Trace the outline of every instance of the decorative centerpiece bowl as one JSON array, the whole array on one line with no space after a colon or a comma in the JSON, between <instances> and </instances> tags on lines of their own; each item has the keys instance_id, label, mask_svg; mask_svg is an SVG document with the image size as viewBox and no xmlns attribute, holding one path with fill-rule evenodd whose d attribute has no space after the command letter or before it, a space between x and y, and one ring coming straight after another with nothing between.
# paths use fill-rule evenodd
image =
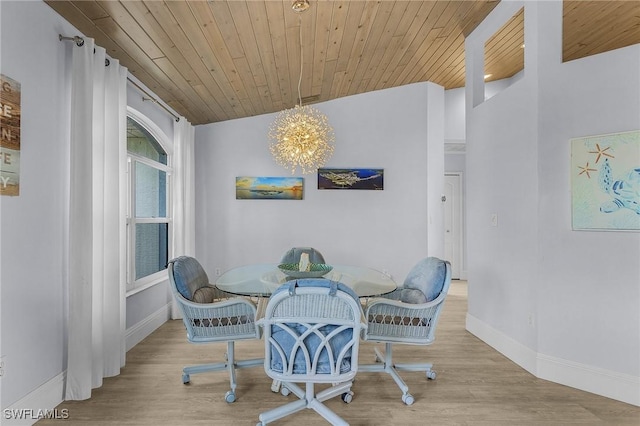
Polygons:
<instances>
[{"instance_id":1,"label":"decorative centerpiece bowl","mask_svg":"<svg viewBox=\"0 0 640 426\"><path fill-rule=\"evenodd\" d=\"M318 264L310 263L309 266L310 266L309 271L299 271L299 263L285 263L277 266L285 275L295 278L318 278L323 276L330 272L333 268L332 266L325 264Z\"/></svg>"}]
</instances>

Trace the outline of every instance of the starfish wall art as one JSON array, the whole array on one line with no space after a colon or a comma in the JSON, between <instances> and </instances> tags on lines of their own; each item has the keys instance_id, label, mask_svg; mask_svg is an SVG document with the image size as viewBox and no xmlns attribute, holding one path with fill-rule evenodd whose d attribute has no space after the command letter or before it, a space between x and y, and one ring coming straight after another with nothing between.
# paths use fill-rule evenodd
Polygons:
<instances>
[{"instance_id":1,"label":"starfish wall art","mask_svg":"<svg viewBox=\"0 0 640 426\"><path fill-rule=\"evenodd\" d=\"M571 139L571 179L572 201L572 225L574 230L640 230L640 131L627 132Z\"/></svg>"}]
</instances>

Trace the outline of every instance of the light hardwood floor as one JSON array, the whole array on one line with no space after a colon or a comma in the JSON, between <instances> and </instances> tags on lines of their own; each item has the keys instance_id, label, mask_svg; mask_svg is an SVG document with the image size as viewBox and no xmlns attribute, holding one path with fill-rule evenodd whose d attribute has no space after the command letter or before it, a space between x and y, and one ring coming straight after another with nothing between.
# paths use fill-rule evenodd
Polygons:
<instances>
[{"instance_id":1,"label":"light hardwood floor","mask_svg":"<svg viewBox=\"0 0 640 426\"><path fill-rule=\"evenodd\" d=\"M438 375L435 381L427 380L423 373L402 372L416 401L408 407L400 399L401 393L390 376L373 373L358 373L354 389L355 395L351 404L344 404L338 397L326 403L352 425L626 425L638 426L640 422L640 408L536 378L464 330L467 305L465 281L454 281L443 312L435 343L429 347L397 346L393 353L398 362L425 358L433 361ZM286 397L269 391L271 382L261 367L239 370L238 377L237 401L231 404L224 402L224 394L229 389L227 376L224 372L193 375L189 386L181 383L182 366L222 359L226 344L196 345L187 343L182 321L170 321L127 353L127 364L119 376L106 379L102 387L94 390L92 398L86 401L63 402L57 409L68 409L69 418L65 420L41 420L36 425L128 425L145 426L256 425L260 412L292 400L293 395ZM281 425L327 425L325 421L312 410L304 410L275 423ZM264 343L256 341L237 343L236 354L241 358L262 357ZM366 342L361 346L360 363L371 363L374 359L372 344Z\"/></svg>"}]
</instances>

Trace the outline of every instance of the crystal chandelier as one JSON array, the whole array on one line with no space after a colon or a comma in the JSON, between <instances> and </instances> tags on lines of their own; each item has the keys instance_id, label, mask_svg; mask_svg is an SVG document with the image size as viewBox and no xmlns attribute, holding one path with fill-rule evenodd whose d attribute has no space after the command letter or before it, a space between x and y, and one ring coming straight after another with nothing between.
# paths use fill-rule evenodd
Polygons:
<instances>
[{"instance_id":1,"label":"crystal chandelier","mask_svg":"<svg viewBox=\"0 0 640 426\"><path fill-rule=\"evenodd\" d=\"M300 90L302 78L302 66L303 62L301 16L300 17L300 75L298 85L298 98L299 104L293 108L281 111L277 116L269 131L270 145L270 150L277 163L291 170L293 175L299 166L303 174L312 173L324 165L333 153L334 134L326 116L315 108L307 105L303 106ZM291 6L294 11L301 13L310 7L308 0L295 0Z\"/></svg>"}]
</instances>

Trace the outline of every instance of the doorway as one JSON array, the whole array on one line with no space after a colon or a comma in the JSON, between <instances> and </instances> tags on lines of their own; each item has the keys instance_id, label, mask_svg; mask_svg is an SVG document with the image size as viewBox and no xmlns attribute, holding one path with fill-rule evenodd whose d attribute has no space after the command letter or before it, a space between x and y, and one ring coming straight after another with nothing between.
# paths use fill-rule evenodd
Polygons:
<instances>
[{"instance_id":1,"label":"doorway","mask_svg":"<svg viewBox=\"0 0 640 426\"><path fill-rule=\"evenodd\" d=\"M464 269L464 245L462 221L463 202L462 193L462 173L446 173L445 178L444 197L445 195L444 210L444 253L445 259L451 263L452 275L452 279L462 279Z\"/></svg>"}]
</instances>

